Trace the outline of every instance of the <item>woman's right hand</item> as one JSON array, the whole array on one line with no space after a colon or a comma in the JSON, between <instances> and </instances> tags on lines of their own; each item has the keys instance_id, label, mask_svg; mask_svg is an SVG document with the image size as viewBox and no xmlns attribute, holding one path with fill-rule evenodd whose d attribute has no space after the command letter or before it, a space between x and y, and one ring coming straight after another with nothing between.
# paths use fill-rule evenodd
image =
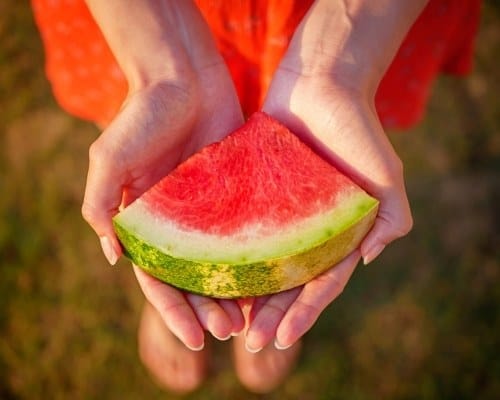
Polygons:
<instances>
[{"instance_id":1,"label":"woman's right hand","mask_svg":"<svg viewBox=\"0 0 500 400\"><path fill-rule=\"evenodd\" d=\"M103 25L102 29L129 82L130 93L117 116L90 147L89 166L82 212L85 219L98 234L105 256L112 265L121 256L121 248L112 225L112 217L124 206L137 198L182 161L202 147L221 138L242 124L243 118L236 93L225 64L216 49L207 26L192 2L162 2L152 1L112 2L89 1L89 5L97 21ZM198 349L204 344L204 330L209 330L216 338L224 338L243 329L244 321L239 306L234 301L220 301L185 293L161 282L135 267L136 276L147 299L158 311L171 331L189 348ZM119 35L129 35L130 39L127 44L126 38ZM140 48L142 35L145 48ZM159 48L154 52L153 43Z\"/></svg>"}]
</instances>

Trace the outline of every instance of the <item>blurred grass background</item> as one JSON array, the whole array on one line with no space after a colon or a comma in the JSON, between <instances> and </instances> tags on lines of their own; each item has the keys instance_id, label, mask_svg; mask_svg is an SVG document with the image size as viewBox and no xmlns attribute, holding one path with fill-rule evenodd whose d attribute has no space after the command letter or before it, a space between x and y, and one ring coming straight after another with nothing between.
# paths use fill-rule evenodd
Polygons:
<instances>
[{"instance_id":1,"label":"blurred grass background","mask_svg":"<svg viewBox=\"0 0 500 400\"><path fill-rule=\"evenodd\" d=\"M212 375L202 389L187 398L210 399L500 399L500 282L500 47L500 5L492 0L484 5L474 73L464 80L444 76L437 82L426 120L410 133L390 135L406 166L407 183L416 225L411 234L389 247L371 267L359 267L342 297L326 311L305 340L305 350L297 369L281 389L267 396L254 396L240 387L231 369L229 347L217 343ZM142 296L126 261L115 268L107 267L96 239L79 215L86 171L88 146L99 133L94 126L71 118L56 106L43 73L43 53L27 1L1 0L0 11L0 399L176 399L156 387L137 359L135 336Z\"/></svg>"}]
</instances>

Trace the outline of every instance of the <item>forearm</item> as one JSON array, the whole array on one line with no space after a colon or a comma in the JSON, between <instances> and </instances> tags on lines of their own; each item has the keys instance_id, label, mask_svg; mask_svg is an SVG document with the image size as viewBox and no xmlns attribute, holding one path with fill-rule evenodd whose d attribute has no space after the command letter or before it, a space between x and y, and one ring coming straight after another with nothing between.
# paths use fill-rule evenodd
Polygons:
<instances>
[{"instance_id":1,"label":"forearm","mask_svg":"<svg viewBox=\"0 0 500 400\"><path fill-rule=\"evenodd\" d=\"M87 5L131 86L139 87L146 86L149 82L159 79L177 79L186 74L186 69L190 69L197 60L212 57L212 48L210 35L201 16L192 1L140 0L86 0Z\"/></svg>"},{"instance_id":2,"label":"forearm","mask_svg":"<svg viewBox=\"0 0 500 400\"><path fill-rule=\"evenodd\" d=\"M317 0L302 22L292 41L288 52L284 60L284 66L294 68L300 64L303 73L309 75L326 73L337 78L350 80L361 87L375 90L384 73L390 64L406 34L426 4L428 0Z\"/></svg>"}]
</instances>

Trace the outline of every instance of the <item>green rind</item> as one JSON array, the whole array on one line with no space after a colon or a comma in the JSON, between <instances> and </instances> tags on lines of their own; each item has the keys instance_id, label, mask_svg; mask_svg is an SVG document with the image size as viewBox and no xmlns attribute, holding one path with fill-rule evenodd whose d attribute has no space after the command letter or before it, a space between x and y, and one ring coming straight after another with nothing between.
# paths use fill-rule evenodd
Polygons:
<instances>
[{"instance_id":1,"label":"green rind","mask_svg":"<svg viewBox=\"0 0 500 400\"><path fill-rule=\"evenodd\" d=\"M372 208L346 229L320 244L302 253L264 261L245 264L209 263L186 260L173 257L158 250L132 234L125 229L115 219L114 224L116 232L125 249L125 255L148 273L163 281L181 289L202 295L219 298L234 298L256 296L280 292L303 284L330 268L356 249L373 224L378 210L378 202L375 202Z\"/></svg>"},{"instance_id":2,"label":"green rind","mask_svg":"<svg viewBox=\"0 0 500 400\"><path fill-rule=\"evenodd\" d=\"M244 225L232 235L215 235L196 230L186 229L151 211L150 207L139 199L114 217L114 221L125 231L132 232L136 237L159 251L177 258L185 259L201 263L237 265L252 264L304 252L323 243L342 232L369 212L377 204L376 200L358 189L348 188L339 197L335 206L330 209L297 221L286 227L263 228L257 223ZM274 233L270 234L269 229L274 229ZM268 228L267 234L262 233Z\"/></svg>"}]
</instances>

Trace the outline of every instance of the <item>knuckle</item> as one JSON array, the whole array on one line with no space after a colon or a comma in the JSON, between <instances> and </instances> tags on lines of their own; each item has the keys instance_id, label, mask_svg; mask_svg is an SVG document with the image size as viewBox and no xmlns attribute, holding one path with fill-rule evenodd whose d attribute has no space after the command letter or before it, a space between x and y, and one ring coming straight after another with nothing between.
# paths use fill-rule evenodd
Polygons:
<instances>
[{"instance_id":1,"label":"knuckle","mask_svg":"<svg viewBox=\"0 0 500 400\"><path fill-rule=\"evenodd\" d=\"M401 158L396 154L392 162L392 167L395 173L398 177L403 177L404 175L404 164Z\"/></svg>"},{"instance_id":2,"label":"knuckle","mask_svg":"<svg viewBox=\"0 0 500 400\"><path fill-rule=\"evenodd\" d=\"M303 315L308 317L308 319L310 319L314 320L321 312L321 308L314 304L298 299L297 302L299 306L303 309Z\"/></svg>"},{"instance_id":3,"label":"knuckle","mask_svg":"<svg viewBox=\"0 0 500 400\"><path fill-rule=\"evenodd\" d=\"M413 220L411 216L410 216L401 221L398 225L393 228L395 238L400 238L405 236L412 230L413 226Z\"/></svg>"},{"instance_id":4,"label":"knuckle","mask_svg":"<svg viewBox=\"0 0 500 400\"><path fill-rule=\"evenodd\" d=\"M408 205L408 209L404 214L404 216L399 220L401 221L396 232L402 237L406 235L412 230L414 222L413 223L413 218Z\"/></svg>"},{"instance_id":5,"label":"knuckle","mask_svg":"<svg viewBox=\"0 0 500 400\"><path fill-rule=\"evenodd\" d=\"M410 213L407 217L406 222L404 229L404 233L405 235L409 233L413 228L414 224L414 222L413 218L411 214Z\"/></svg>"},{"instance_id":6,"label":"knuckle","mask_svg":"<svg viewBox=\"0 0 500 400\"><path fill-rule=\"evenodd\" d=\"M286 312L286 311L283 307L278 304L274 304L271 302L270 302L265 306L268 312L273 313L274 315L282 317Z\"/></svg>"},{"instance_id":7,"label":"knuckle","mask_svg":"<svg viewBox=\"0 0 500 400\"><path fill-rule=\"evenodd\" d=\"M323 289L318 291L316 295L320 294L324 295L321 297L328 297L328 299L322 298L321 304L325 306L329 301L331 296L335 297L343 292L348 282L339 278L337 274L337 270L333 267L328 270L317 278L318 282L323 286Z\"/></svg>"},{"instance_id":8,"label":"knuckle","mask_svg":"<svg viewBox=\"0 0 500 400\"><path fill-rule=\"evenodd\" d=\"M107 160L111 155L110 151L106 149L105 143L100 138L95 141L89 146L88 154L89 162L92 165L97 164L101 164Z\"/></svg>"},{"instance_id":9,"label":"knuckle","mask_svg":"<svg viewBox=\"0 0 500 400\"><path fill-rule=\"evenodd\" d=\"M401 238L407 235L411 230L413 226L413 222L411 216L407 217L406 216L400 218L396 221L393 220L390 222L387 221L387 234L384 235L385 239L381 241L386 245L387 245L394 240Z\"/></svg>"},{"instance_id":10,"label":"knuckle","mask_svg":"<svg viewBox=\"0 0 500 400\"><path fill-rule=\"evenodd\" d=\"M84 220L91 225L92 225L96 218L95 213L95 209L89 203L85 202L84 202L81 207L81 214Z\"/></svg>"},{"instance_id":11,"label":"knuckle","mask_svg":"<svg viewBox=\"0 0 500 400\"><path fill-rule=\"evenodd\" d=\"M89 167L95 168L96 170L101 169L105 169L116 168L117 166L121 166L122 162L128 158L124 151L125 149L123 142L123 138L119 135L117 135L113 132L104 132L90 145L88 151Z\"/></svg>"},{"instance_id":12,"label":"knuckle","mask_svg":"<svg viewBox=\"0 0 500 400\"><path fill-rule=\"evenodd\" d=\"M300 306L301 312L294 315L294 318L291 318L289 322L289 329L294 332L296 336L300 336L307 331L312 327L319 317L322 311L321 309L311 304L305 303L301 303Z\"/></svg>"},{"instance_id":13,"label":"knuckle","mask_svg":"<svg viewBox=\"0 0 500 400\"><path fill-rule=\"evenodd\" d=\"M341 295L344 291L347 284L347 280L339 279L339 277L335 275L333 276L332 276L329 283L329 287L328 294L322 300L322 305L325 307L332 301Z\"/></svg>"}]
</instances>

